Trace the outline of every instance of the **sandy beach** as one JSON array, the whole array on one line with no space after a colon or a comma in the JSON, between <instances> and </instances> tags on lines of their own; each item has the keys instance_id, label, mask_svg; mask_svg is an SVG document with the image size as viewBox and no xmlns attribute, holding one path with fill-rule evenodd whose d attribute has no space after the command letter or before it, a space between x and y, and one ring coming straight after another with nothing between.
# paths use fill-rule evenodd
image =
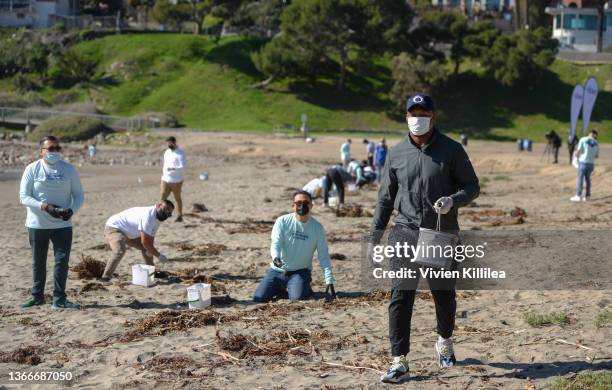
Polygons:
<instances>
[{"instance_id":1,"label":"sandy beach","mask_svg":"<svg viewBox=\"0 0 612 390\"><path fill-rule=\"evenodd\" d=\"M361 206L365 217L342 217L324 211L318 198L313 214L326 228L339 299L329 304L323 301L324 281L316 260L313 266L314 300L292 303L283 300L267 305L251 303L251 296L270 261L270 231L277 216L290 212L292 188L301 187L337 160L343 137L318 137L314 143L265 135L175 132L179 145L185 149L189 163L183 194L186 214L184 223L163 222L155 243L172 261L155 267L161 277L149 288L131 285L131 265L142 262L139 251L129 250L116 271L119 276L107 287L95 279L80 279L75 271L69 272L67 292L70 299L83 305L83 310L52 312L50 304L23 311L18 306L30 294L32 271L30 250L24 225L26 209L18 203L20 173L37 152L36 145L0 141L0 153L14 157L0 165L0 204L5 212L0 237L5 258L0 277L0 344L4 353L29 346L41 362L35 366L10 362L0 364L1 386L20 387L6 380L9 371L48 370L70 371L74 377L71 387L95 389L160 388L283 388L334 389L383 388L377 379L390 363L387 323L388 294L364 292L360 282L360 239L368 230L378 193L372 188L347 196L347 204ZM459 365L442 373L434 360L435 314L432 298L426 291L418 294L412 321L412 341L409 358L412 381L399 387L414 389L545 389L556 377L589 370L612 370L610 328L596 328L596 315L612 309L610 290L583 290L540 291L536 290L492 291L459 291L454 342ZM603 145L593 179L592 201L576 204L569 201L575 190L576 170L568 164L565 144L560 153L560 164L551 165L542 154L544 144L536 144L532 153L517 153L515 144L472 141L466 149L483 184L482 192L474 206L460 210L460 228L539 230L544 229L609 230L612 226L612 145ZM96 164L84 161L82 145L69 145L66 153L79 170L85 192L85 204L74 219L74 237L70 266L75 267L84 255L105 262L110 253L104 244L103 227L108 217L128 207L151 205L159 198L160 162L166 133L157 133L147 147L101 145ZM213 307L199 312L186 310L186 288L195 281L213 281ZM527 313L565 312L568 323L534 328L524 320ZM360 138L353 141L352 152L361 158L365 151ZM52 252L48 261L47 294L52 294ZM511 213L517 207L526 212L519 220ZM60 386L28 384L24 388L51 388ZM193 204L204 204L208 211L193 211ZM198 178L202 172L210 174L207 182ZM601 260L612 264L612 257Z\"/></svg>"}]
</instances>

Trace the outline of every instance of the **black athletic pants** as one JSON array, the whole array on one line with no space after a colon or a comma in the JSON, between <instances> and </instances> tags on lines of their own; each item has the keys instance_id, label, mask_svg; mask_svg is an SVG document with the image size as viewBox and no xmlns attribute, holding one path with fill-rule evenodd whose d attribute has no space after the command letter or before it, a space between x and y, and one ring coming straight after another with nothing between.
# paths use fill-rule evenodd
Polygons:
<instances>
[{"instance_id":1,"label":"black athletic pants","mask_svg":"<svg viewBox=\"0 0 612 390\"><path fill-rule=\"evenodd\" d=\"M406 355L410 349L410 333L412 313L414 304L416 284L398 281L394 285L388 309L389 319L389 334L392 356ZM437 324L437 333L444 338L448 338L452 336L455 322L456 308L455 279L437 279L429 278L428 282L435 304ZM416 245L419 231L396 223L389 237L389 245L393 245L397 242L407 242L411 245ZM414 263L407 264L403 262L391 266L393 270L399 267L419 267Z\"/></svg>"},{"instance_id":2,"label":"black athletic pants","mask_svg":"<svg viewBox=\"0 0 612 390\"><path fill-rule=\"evenodd\" d=\"M327 170L326 175L326 187L324 193L324 203L328 205L329 197L329 193L331 190L333 184L335 184L337 188L339 195L339 200L340 204L344 204L344 194L345 196L344 187L344 183L339 172L333 168Z\"/></svg>"}]
</instances>

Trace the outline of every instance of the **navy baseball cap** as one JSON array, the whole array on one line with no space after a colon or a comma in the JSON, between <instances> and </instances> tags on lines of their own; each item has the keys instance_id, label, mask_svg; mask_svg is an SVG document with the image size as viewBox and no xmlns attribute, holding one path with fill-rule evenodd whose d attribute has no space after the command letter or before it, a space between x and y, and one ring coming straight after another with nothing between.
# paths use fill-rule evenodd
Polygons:
<instances>
[{"instance_id":1,"label":"navy baseball cap","mask_svg":"<svg viewBox=\"0 0 612 390\"><path fill-rule=\"evenodd\" d=\"M406 110L408 111L412 108L416 106L420 106L428 111L435 111L435 106L432 98L428 95L420 93L417 93L407 99L406 106Z\"/></svg>"}]
</instances>

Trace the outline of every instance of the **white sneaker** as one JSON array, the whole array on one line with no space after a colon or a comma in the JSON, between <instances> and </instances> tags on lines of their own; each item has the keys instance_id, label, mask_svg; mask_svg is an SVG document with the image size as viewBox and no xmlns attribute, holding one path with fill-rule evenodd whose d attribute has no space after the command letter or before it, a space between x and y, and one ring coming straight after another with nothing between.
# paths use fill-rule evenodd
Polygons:
<instances>
[{"instance_id":1,"label":"white sneaker","mask_svg":"<svg viewBox=\"0 0 612 390\"><path fill-rule=\"evenodd\" d=\"M576 195L572 197L571 196L570 201L575 202L579 202L581 201L581 197L577 195Z\"/></svg>"},{"instance_id":2,"label":"white sneaker","mask_svg":"<svg viewBox=\"0 0 612 390\"><path fill-rule=\"evenodd\" d=\"M586 196L582 198L583 203L584 202L586 202L590 201L590 198L592 197L588 196Z\"/></svg>"},{"instance_id":3,"label":"white sneaker","mask_svg":"<svg viewBox=\"0 0 612 390\"><path fill-rule=\"evenodd\" d=\"M408 364L405 356L394 356L390 368L386 372L386 373L381 376L380 381L384 383L399 383L405 380L409 379L409 373Z\"/></svg>"},{"instance_id":4,"label":"white sneaker","mask_svg":"<svg viewBox=\"0 0 612 390\"><path fill-rule=\"evenodd\" d=\"M447 339L439 339L435 344L435 349L438 362L440 368L448 368L452 367L456 363L456 359L454 354L452 338Z\"/></svg>"}]
</instances>

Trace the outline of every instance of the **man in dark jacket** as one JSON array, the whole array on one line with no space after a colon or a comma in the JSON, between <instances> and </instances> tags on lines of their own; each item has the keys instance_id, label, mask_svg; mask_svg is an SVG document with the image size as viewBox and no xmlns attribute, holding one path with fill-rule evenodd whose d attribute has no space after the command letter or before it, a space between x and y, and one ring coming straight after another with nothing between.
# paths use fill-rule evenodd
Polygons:
<instances>
[{"instance_id":1,"label":"man in dark jacket","mask_svg":"<svg viewBox=\"0 0 612 390\"><path fill-rule=\"evenodd\" d=\"M389 246L399 242L416 246L420 227L435 229L439 212L441 216L441 230L458 234L459 228L457 219L458 208L466 205L479 195L479 182L468 157L462 146L437 130L434 126L435 112L433 100L425 94L416 94L407 100L407 121L410 132L401 142L391 149L386 160L377 206L372 225L372 237L376 244L386 227L394 209L398 211L393 230L389 238ZM389 332L393 361L390 368L380 379L384 382L399 382L408 378L408 366L405 355L409 352L410 326L416 286L410 288L394 281L389 309ZM441 368L451 367L455 362L451 338L454 326L456 306L455 291L455 279L435 280L429 279L429 283L435 303L439 337L435 345L438 361Z\"/></svg>"}]
</instances>

